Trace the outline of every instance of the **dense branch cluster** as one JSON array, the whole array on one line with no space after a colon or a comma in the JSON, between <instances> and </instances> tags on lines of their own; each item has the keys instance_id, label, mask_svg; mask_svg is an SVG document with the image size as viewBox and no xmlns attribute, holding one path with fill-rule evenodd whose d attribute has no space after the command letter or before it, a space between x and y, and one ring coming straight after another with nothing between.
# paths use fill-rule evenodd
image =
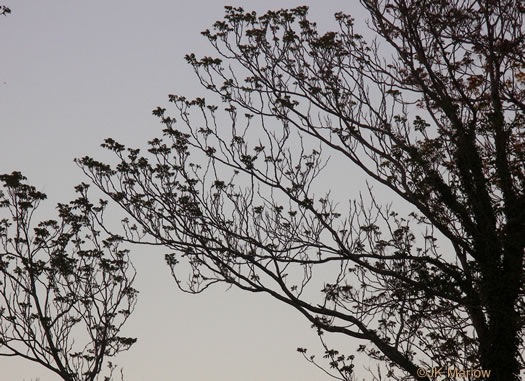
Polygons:
<instances>
[{"instance_id":1,"label":"dense branch cluster","mask_svg":"<svg viewBox=\"0 0 525 381\"><path fill-rule=\"evenodd\" d=\"M120 336L119 332L134 308L136 301L136 291L132 286L135 274L126 250L122 249L118 238L102 239L92 216L101 216L102 207L94 207L83 197L69 204L58 204L59 219L34 222L36 209L47 196L24 182L25 178L17 172L0 176L4 186L0 198L2 217L0 227L0 356L18 356L38 363L59 375L64 381L91 381L97 379L105 364L104 360L130 347L137 339ZM76 189L82 193L88 188L82 184Z\"/></svg>"}]
</instances>

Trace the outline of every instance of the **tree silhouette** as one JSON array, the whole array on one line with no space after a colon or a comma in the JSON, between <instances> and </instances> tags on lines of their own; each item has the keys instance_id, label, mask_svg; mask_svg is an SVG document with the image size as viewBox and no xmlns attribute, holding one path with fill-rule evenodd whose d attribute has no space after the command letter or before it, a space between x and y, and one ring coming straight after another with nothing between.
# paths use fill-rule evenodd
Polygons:
<instances>
[{"instance_id":1,"label":"tree silhouette","mask_svg":"<svg viewBox=\"0 0 525 381\"><path fill-rule=\"evenodd\" d=\"M192 100L171 94L170 99L178 110L177 119L167 115L164 107L153 110L165 126L164 137L151 140L146 156L109 138L103 146L117 154L118 164L114 167L86 157L78 161L91 180L125 210L132 219L124 221L125 239L134 242L161 244L173 251L166 259L180 288L196 293L219 281L253 292L264 292L296 309L322 331L333 332L363 341L358 349L387 368L389 376L397 379L432 378L417 369L435 367L490 370L489 380L517 380L523 366L525 306L524 285L525 211L525 60L524 5L522 1L362 0L361 4L368 10L376 39L368 40L356 32L351 16L336 13L338 31L321 34L307 15L307 7L268 12L262 16L227 6L225 18L203 33L216 51L217 57L186 56L202 85L226 104L225 115L203 98ZM325 155L333 155L341 178L354 166L414 207L406 214L381 204L372 191L370 202L360 197L346 206L333 200L321 171L329 164ZM324 346L335 377L346 380L353 376L352 359Z\"/></svg>"},{"instance_id":2,"label":"tree silhouette","mask_svg":"<svg viewBox=\"0 0 525 381\"><path fill-rule=\"evenodd\" d=\"M94 207L82 196L69 204L58 204L59 219L34 223L35 210L47 196L24 182L26 178L17 171L9 175L0 175L4 190L0 192L0 207L3 213L0 226L0 356L16 356L36 362L59 375L64 381L91 381L97 379L103 368L105 359L129 348L137 340L119 336L120 329L134 309L137 293L132 287L135 273L128 259L127 252L119 247L119 240L113 237L103 240L91 216L102 215L103 207ZM76 188L80 193L85 192L87 186L81 185ZM116 366L109 363L109 370L112 374Z\"/></svg>"}]
</instances>

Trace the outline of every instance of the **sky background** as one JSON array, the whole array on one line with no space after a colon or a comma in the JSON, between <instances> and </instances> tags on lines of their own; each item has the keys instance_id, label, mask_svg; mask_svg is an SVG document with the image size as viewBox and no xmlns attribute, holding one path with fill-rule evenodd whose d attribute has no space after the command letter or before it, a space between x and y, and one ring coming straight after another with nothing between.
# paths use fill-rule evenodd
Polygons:
<instances>
[{"instance_id":1,"label":"sky background","mask_svg":"<svg viewBox=\"0 0 525 381\"><path fill-rule=\"evenodd\" d=\"M167 105L167 94L175 93L192 97L206 94L198 85L192 70L183 59L185 53L213 54L212 49L199 33L224 15L223 1L124 1L6 0L0 2L12 8L12 15L0 18L0 174L18 170L27 176L31 184L48 194L49 200L42 209L43 218L51 218L55 202L66 202L74 196L73 186L87 179L73 162L73 158L88 155L105 158L99 145L107 136L128 145L144 147L147 140L160 135L162 127L151 113L154 108ZM304 360L295 348L304 346L317 351L320 347L314 329L294 311L264 296L248 294L218 286L199 296L183 294L176 288L161 253L137 247L131 254L139 275L135 286L140 292L137 308L125 327L124 333L139 339L130 351L117 356L113 361L124 368L126 381L161 380L202 381L320 381L330 379ZM365 16L357 1L273 1L239 1L227 4L259 11L309 5L311 18L317 21L322 30L335 28L333 14L337 11L351 12L360 23ZM0 358L0 381L28 380L54 381L59 379L40 366L12 358ZM357 197L355 176L346 188L341 186L341 175L333 183L351 198Z\"/></svg>"}]
</instances>

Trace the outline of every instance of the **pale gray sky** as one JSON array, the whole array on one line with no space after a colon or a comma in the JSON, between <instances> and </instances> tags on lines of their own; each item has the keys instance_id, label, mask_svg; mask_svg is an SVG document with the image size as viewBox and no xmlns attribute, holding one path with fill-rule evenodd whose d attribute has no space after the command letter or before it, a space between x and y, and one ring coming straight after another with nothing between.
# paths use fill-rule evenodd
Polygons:
<instances>
[{"instance_id":1,"label":"pale gray sky","mask_svg":"<svg viewBox=\"0 0 525 381\"><path fill-rule=\"evenodd\" d=\"M156 106L166 105L168 93L201 95L205 92L198 87L193 72L183 59L185 53L212 54L212 50L200 33L223 15L223 1L114 0L110 1L32 0L6 0L1 2L11 8L13 13L0 19L1 52L0 69L0 173L22 170L31 183L49 195L48 212L52 212L55 202L71 200L73 186L85 179L72 160L87 154L99 157L104 155L98 145L109 136L132 146L143 146L147 140L159 135L162 127L150 113ZM265 297L217 287L199 296L186 295L177 290L161 255L139 247L132 255L138 272L139 303L126 328L126 333L140 339L130 351L115 358L115 362L125 368L126 381L161 380L202 381L319 381L328 379L323 373L306 363L296 351L297 346L319 349L314 330L296 312ZM256 10L287 8L305 4L311 7L310 13L322 29L336 28L332 13L341 10L362 18L363 12L356 0L316 1L268 0L264 2L246 0L228 4ZM38 378L42 381L54 381L59 379L38 365L11 358L0 358L0 380L19 381Z\"/></svg>"}]
</instances>

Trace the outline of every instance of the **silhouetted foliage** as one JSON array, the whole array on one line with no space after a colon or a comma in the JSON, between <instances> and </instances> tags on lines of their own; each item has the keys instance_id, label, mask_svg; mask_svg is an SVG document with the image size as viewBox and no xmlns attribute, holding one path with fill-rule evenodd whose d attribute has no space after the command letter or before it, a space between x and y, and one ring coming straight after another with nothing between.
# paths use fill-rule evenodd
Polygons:
<instances>
[{"instance_id":1,"label":"silhouetted foliage","mask_svg":"<svg viewBox=\"0 0 525 381\"><path fill-rule=\"evenodd\" d=\"M351 16L336 13L337 31L320 34L307 16L307 7L268 12L262 16L227 6L225 18L203 33L217 52L217 57L186 56L202 85L224 101L227 118L203 98L192 100L179 96L169 96L178 110L177 120L160 107L153 112L165 124L164 137L151 140L147 156L108 138L103 146L117 154L118 164L114 167L86 157L78 161L93 182L123 208L133 220L124 220L125 240L161 244L174 251L166 258L179 287L195 293L221 281L251 292L264 292L298 310L319 329L363 341L357 350L378 361L394 379L428 378L417 374L418 367L450 367L491 370L489 380L514 381L523 367L525 306L524 283L525 213L525 44L524 1L511 0L489 1L362 0L378 39L369 40L356 32ZM353 165L414 207L406 214L380 204L373 192L369 202L359 198L347 207L331 199L329 183L320 183L327 153L334 155L339 175L345 177ZM353 358L324 346L336 378L347 380L353 376ZM189 281L181 267L189 265Z\"/></svg>"},{"instance_id":2,"label":"silhouetted foliage","mask_svg":"<svg viewBox=\"0 0 525 381\"><path fill-rule=\"evenodd\" d=\"M0 5L0 16L3 15L5 16L6 15L11 13L11 9L6 6L2 5Z\"/></svg>"},{"instance_id":3,"label":"silhouetted foliage","mask_svg":"<svg viewBox=\"0 0 525 381\"><path fill-rule=\"evenodd\" d=\"M26 183L26 179L18 171L8 175L0 175L4 190L0 192L0 207L2 212L0 226L0 356L17 356L38 363L57 374L65 381L93 381L101 373L105 359L129 348L137 339L119 336L119 331L133 310L136 302L136 290L131 287L136 273L128 259L127 251L120 248L120 239L112 237L103 240L91 216L102 216L104 206L94 207L82 196L68 204L58 204L59 219L55 220L44 220L38 223L34 222L36 210L46 195ZM81 194L86 191L87 185L81 185L76 188ZM110 374L115 367L109 363Z\"/></svg>"}]
</instances>

